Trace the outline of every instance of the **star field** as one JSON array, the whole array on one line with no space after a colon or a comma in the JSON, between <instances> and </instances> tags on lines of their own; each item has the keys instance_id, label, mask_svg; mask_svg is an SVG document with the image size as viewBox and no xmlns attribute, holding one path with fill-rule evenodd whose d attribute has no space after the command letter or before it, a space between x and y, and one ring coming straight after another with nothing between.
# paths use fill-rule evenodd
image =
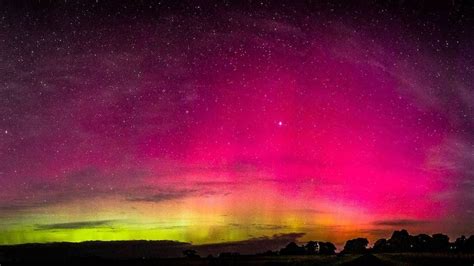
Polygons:
<instances>
[{"instance_id":1,"label":"star field","mask_svg":"<svg viewBox=\"0 0 474 266\"><path fill-rule=\"evenodd\" d=\"M204 243L239 240L282 233L305 233L302 239L319 239L339 244L350 237L362 235L371 239L386 235L401 226L413 232L444 232L450 235L473 234L474 145L473 106L473 45L472 8L467 1L452 1L444 6L375 1L364 4L314 3L306 1L296 4L263 1L211 3L207 2L109 1L0 4L0 146L0 244L35 242L129 239L164 239Z\"/></svg>"}]
</instances>

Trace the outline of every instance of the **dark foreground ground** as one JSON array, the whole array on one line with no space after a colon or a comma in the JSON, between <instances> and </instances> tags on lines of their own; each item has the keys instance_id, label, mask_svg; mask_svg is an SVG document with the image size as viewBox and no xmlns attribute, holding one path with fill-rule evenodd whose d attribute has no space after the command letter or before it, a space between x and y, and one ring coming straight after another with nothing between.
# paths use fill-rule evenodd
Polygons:
<instances>
[{"instance_id":1,"label":"dark foreground ground","mask_svg":"<svg viewBox=\"0 0 474 266\"><path fill-rule=\"evenodd\" d=\"M172 266L189 265L267 265L345 265L365 265L369 266L374 265L467 265L471 266L474 265L474 254L431 254L427 253L421 254L403 253L401 254L368 254L362 255L306 256L240 256L225 258L157 258L149 259L145 258L120 260L93 258L74 258L58 260L53 258L37 260L31 257L26 256L17 258L13 261L0 261L1 266L10 265L168 265Z\"/></svg>"}]
</instances>

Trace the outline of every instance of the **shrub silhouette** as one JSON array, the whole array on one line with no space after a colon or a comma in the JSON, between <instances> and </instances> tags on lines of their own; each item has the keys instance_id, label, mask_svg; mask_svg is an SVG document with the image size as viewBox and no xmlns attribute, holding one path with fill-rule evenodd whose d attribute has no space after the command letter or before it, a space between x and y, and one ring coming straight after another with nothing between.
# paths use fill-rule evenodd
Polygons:
<instances>
[{"instance_id":1,"label":"shrub silhouette","mask_svg":"<svg viewBox=\"0 0 474 266\"><path fill-rule=\"evenodd\" d=\"M257 255L270 256L274 256L278 255L278 252L272 251L273 250L268 250L262 253L257 254Z\"/></svg>"},{"instance_id":2,"label":"shrub silhouette","mask_svg":"<svg viewBox=\"0 0 474 266\"><path fill-rule=\"evenodd\" d=\"M219 258L232 258L239 257L240 255L240 253L236 252L224 252L219 254Z\"/></svg>"},{"instance_id":3,"label":"shrub silhouette","mask_svg":"<svg viewBox=\"0 0 474 266\"><path fill-rule=\"evenodd\" d=\"M187 249L189 250L184 250L183 253L184 256L188 258L200 258L200 257L195 250Z\"/></svg>"},{"instance_id":4,"label":"shrub silhouette","mask_svg":"<svg viewBox=\"0 0 474 266\"><path fill-rule=\"evenodd\" d=\"M305 255L306 253L306 251L304 247L301 247L296 244L297 243L291 242L285 247L280 250L280 255Z\"/></svg>"},{"instance_id":5,"label":"shrub silhouette","mask_svg":"<svg viewBox=\"0 0 474 266\"><path fill-rule=\"evenodd\" d=\"M331 255L335 254L336 247L333 243L329 242L314 241L310 241L305 244L307 245L299 246L293 242L289 243L286 247L281 249L279 253L281 255L319 255L317 254L324 255Z\"/></svg>"}]
</instances>

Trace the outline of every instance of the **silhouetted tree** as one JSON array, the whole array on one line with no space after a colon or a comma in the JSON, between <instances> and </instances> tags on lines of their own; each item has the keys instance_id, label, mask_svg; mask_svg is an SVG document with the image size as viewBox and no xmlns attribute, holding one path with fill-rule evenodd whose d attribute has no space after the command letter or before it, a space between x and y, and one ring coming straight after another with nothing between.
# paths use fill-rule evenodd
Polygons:
<instances>
[{"instance_id":1,"label":"silhouetted tree","mask_svg":"<svg viewBox=\"0 0 474 266\"><path fill-rule=\"evenodd\" d=\"M411 237L409 234L406 230L403 229L399 231L394 231L391 238L388 241L389 246L391 251L400 252L405 252L410 251L410 249L414 246L410 243Z\"/></svg>"},{"instance_id":2,"label":"silhouetted tree","mask_svg":"<svg viewBox=\"0 0 474 266\"><path fill-rule=\"evenodd\" d=\"M324 255L334 255L335 253L336 248L334 244L330 242L318 242L319 246L319 254Z\"/></svg>"},{"instance_id":3,"label":"silhouetted tree","mask_svg":"<svg viewBox=\"0 0 474 266\"><path fill-rule=\"evenodd\" d=\"M474 235L471 235L466 241L465 243L464 250L466 252L474 253Z\"/></svg>"},{"instance_id":4,"label":"silhouetted tree","mask_svg":"<svg viewBox=\"0 0 474 266\"><path fill-rule=\"evenodd\" d=\"M318 253L319 251L319 249L318 242L313 241L309 241L305 246L304 244L305 253L308 255L314 255Z\"/></svg>"},{"instance_id":5,"label":"silhouetted tree","mask_svg":"<svg viewBox=\"0 0 474 266\"><path fill-rule=\"evenodd\" d=\"M465 246L467 241L466 237L463 234L462 236L456 239L453 246L455 251L457 251L461 252L465 250Z\"/></svg>"},{"instance_id":6,"label":"silhouetted tree","mask_svg":"<svg viewBox=\"0 0 474 266\"><path fill-rule=\"evenodd\" d=\"M445 251L449 250L449 238L447 235L439 234L434 234L433 236L432 234L431 251L441 252L439 251Z\"/></svg>"},{"instance_id":7,"label":"silhouetted tree","mask_svg":"<svg viewBox=\"0 0 474 266\"><path fill-rule=\"evenodd\" d=\"M474 251L474 236L470 236L469 238L466 238L464 235L456 239L453 245L453 250L460 252L473 253Z\"/></svg>"},{"instance_id":8,"label":"silhouetted tree","mask_svg":"<svg viewBox=\"0 0 474 266\"><path fill-rule=\"evenodd\" d=\"M376 241L373 247L373 251L376 252L386 252L388 251L387 240L385 239L380 239Z\"/></svg>"},{"instance_id":9,"label":"silhouetted tree","mask_svg":"<svg viewBox=\"0 0 474 266\"><path fill-rule=\"evenodd\" d=\"M281 249L280 251L280 255L304 255L306 252L304 247L301 247L296 244L297 243L291 242L286 247Z\"/></svg>"},{"instance_id":10,"label":"silhouetted tree","mask_svg":"<svg viewBox=\"0 0 474 266\"><path fill-rule=\"evenodd\" d=\"M414 236L412 239L413 251L420 252L426 252L431 250L432 241L432 237L426 234L421 234Z\"/></svg>"},{"instance_id":11,"label":"silhouetted tree","mask_svg":"<svg viewBox=\"0 0 474 266\"><path fill-rule=\"evenodd\" d=\"M369 242L368 241L366 238L355 238L357 239L348 240L345 245L344 248L343 252L346 253L364 253L366 252L366 248Z\"/></svg>"}]
</instances>

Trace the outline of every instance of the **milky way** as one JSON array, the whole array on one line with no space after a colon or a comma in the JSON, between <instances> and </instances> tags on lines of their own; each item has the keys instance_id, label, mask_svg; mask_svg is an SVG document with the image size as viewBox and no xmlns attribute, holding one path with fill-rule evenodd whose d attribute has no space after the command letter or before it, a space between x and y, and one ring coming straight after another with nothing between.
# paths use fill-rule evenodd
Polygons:
<instances>
[{"instance_id":1,"label":"milky way","mask_svg":"<svg viewBox=\"0 0 474 266\"><path fill-rule=\"evenodd\" d=\"M473 233L474 207L473 45L472 8L464 2L451 1L447 7L405 6L396 4L349 6L303 3L293 6L255 2L243 4L181 4L150 2L114 4L110 1L85 4L69 3L3 4L0 20L0 243L133 239L167 239L200 243L231 241L278 234L301 233L300 240L328 240L339 244L350 237L363 236L372 240L402 227L414 232L442 232L454 236Z\"/></svg>"}]
</instances>

